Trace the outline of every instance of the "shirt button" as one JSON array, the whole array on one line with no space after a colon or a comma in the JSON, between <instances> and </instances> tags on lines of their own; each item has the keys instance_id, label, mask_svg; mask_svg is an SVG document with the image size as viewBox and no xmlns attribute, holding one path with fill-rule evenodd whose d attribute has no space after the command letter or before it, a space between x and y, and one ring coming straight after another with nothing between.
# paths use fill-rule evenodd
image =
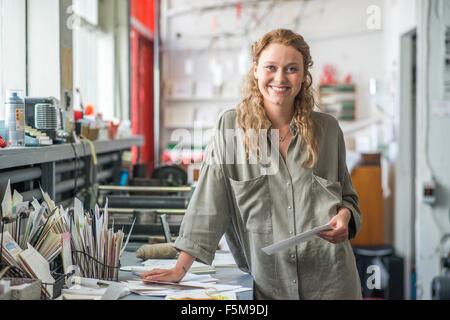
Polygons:
<instances>
[{"instance_id":1,"label":"shirt button","mask_svg":"<svg viewBox=\"0 0 450 320\"><path fill-rule=\"evenodd\" d=\"M290 206L288 206L289 211L291 209L293 208Z\"/></svg>"},{"instance_id":2,"label":"shirt button","mask_svg":"<svg viewBox=\"0 0 450 320\"><path fill-rule=\"evenodd\" d=\"M291 185L290 182L287 182L287 186L290 186Z\"/></svg>"},{"instance_id":3,"label":"shirt button","mask_svg":"<svg viewBox=\"0 0 450 320\"><path fill-rule=\"evenodd\" d=\"M290 235L294 235L292 234L295 232L291 231L289 233Z\"/></svg>"},{"instance_id":4,"label":"shirt button","mask_svg":"<svg viewBox=\"0 0 450 320\"><path fill-rule=\"evenodd\" d=\"M296 257L295 254L292 254L291 257L293 259L297 258Z\"/></svg>"},{"instance_id":5,"label":"shirt button","mask_svg":"<svg viewBox=\"0 0 450 320\"><path fill-rule=\"evenodd\" d=\"M297 280L293 280L293 283L296 284L297 282Z\"/></svg>"}]
</instances>

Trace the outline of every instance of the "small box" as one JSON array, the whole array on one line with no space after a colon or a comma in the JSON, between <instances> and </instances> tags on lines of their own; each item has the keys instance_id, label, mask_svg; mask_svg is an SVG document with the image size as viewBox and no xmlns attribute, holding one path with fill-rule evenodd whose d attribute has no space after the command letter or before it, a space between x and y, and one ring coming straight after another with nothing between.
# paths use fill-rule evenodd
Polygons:
<instances>
[{"instance_id":1,"label":"small box","mask_svg":"<svg viewBox=\"0 0 450 320\"><path fill-rule=\"evenodd\" d=\"M89 128L89 126L87 125L82 125L81 130L81 134L88 139L92 141L96 141L98 139L99 133L99 129L97 128Z\"/></svg>"}]
</instances>

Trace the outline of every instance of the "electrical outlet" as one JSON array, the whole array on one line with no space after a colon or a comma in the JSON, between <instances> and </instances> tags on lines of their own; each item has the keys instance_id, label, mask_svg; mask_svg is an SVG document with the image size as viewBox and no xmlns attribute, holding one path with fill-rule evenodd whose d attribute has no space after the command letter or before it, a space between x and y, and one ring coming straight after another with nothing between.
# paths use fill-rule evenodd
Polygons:
<instances>
[{"instance_id":1,"label":"electrical outlet","mask_svg":"<svg viewBox=\"0 0 450 320\"><path fill-rule=\"evenodd\" d=\"M431 205L435 204L436 202L436 184L433 179L432 181L427 181L423 183L423 199L424 203Z\"/></svg>"}]
</instances>

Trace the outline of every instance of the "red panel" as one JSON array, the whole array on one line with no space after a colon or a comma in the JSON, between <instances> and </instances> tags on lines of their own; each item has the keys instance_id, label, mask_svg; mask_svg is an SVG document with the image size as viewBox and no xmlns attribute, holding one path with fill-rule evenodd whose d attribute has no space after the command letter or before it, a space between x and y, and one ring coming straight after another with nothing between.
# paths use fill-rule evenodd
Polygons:
<instances>
[{"instance_id":1,"label":"red panel","mask_svg":"<svg viewBox=\"0 0 450 320\"><path fill-rule=\"evenodd\" d=\"M153 32L155 31L154 24L154 16L155 0L131 0L131 16L137 19ZM167 1L163 0L161 1Z\"/></svg>"},{"instance_id":2,"label":"red panel","mask_svg":"<svg viewBox=\"0 0 450 320\"><path fill-rule=\"evenodd\" d=\"M153 93L153 43L145 37L139 35L136 30L132 30L132 112L131 117L133 134L143 135L145 139L144 145L140 149L140 153L136 147L133 151L133 163L146 164L151 173L154 168L154 113L153 104L154 100Z\"/></svg>"},{"instance_id":3,"label":"red panel","mask_svg":"<svg viewBox=\"0 0 450 320\"><path fill-rule=\"evenodd\" d=\"M154 111L153 107L154 101L153 86L154 88L153 75L153 43L142 37L140 43L140 63L139 67L140 81L139 101L141 106L141 133L145 138L145 143L141 148L141 163L146 164L150 172L152 172L154 168Z\"/></svg>"},{"instance_id":4,"label":"red panel","mask_svg":"<svg viewBox=\"0 0 450 320\"><path fill-rule=\"evenodd\" d=\"M132 80L131 88L132 102L131 111L132 133L144 136L145 140L144 145L139 148L133 148L133 164L146 164L150 173L153 171L155 162L154 145L154 110L153 106L154 102L153 59L153 42L139 33L134 27L131 30L131 82ZM147 28L154 32L154 7L157 2L154 0L131 0L131 16L137 19Z\"/></svg>"},{"instance_id":5,"label":"red panel","mask_svg":"<svg viewBox=\"0 0 450 320\"><path fill-rule=\"evenodd\" d=\"M142 117L140 115L139 100L139 73L137 72L139 65L139 40L140 36L138 32L132 29L130 34L131 50L131 83L131 118L132 132L135 136L141 134L140 121L138 120ZM138 152L139 149L136 147L132 147L132 163L135 164L140 163Z\"/></svg>"}]
</instances>

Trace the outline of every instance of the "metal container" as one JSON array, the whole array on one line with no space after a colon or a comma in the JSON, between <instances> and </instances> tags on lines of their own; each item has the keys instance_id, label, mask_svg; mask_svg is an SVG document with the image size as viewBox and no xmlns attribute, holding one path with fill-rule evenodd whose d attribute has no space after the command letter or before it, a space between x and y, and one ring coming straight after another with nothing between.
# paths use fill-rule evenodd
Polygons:
<instances>
[{"instance_id":1,"label":"metal container","mask_svg":"<svg viewBox=\"0 0 450 320\"><path fill-rule=\"evenodd\" d=\"M9 144L13 147L25 147L25 103L22 97L22 90L6 90L5 113L5 122L7 130L8 136L8 140Z\"/></svg>"},{"instance_id":2,"label":"metal container","mask_svg":"<svg viewBox=\"0 0 450 320\"><path fill-rule=\"evenodd\" d=\"M35 105L35 129L44 129L49 130L58 128L58 110L54 105L50 104L39 103Z\"/></svg>"}]
</instances>

